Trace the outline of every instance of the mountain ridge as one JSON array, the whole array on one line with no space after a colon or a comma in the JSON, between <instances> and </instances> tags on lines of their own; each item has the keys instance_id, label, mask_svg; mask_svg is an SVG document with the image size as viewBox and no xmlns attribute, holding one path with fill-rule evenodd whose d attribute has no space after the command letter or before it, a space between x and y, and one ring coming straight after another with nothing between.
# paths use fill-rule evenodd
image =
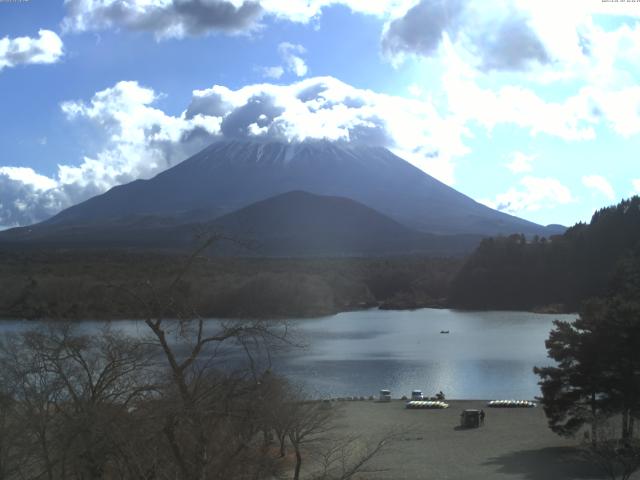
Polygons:
<instances>
[{"instance_id":1,"label":"mountain ridge","mask_svg":"<svg viewBox=\"0 0 640 480\"><path fill-rule=\"evenodd\" d=\"M265 199L290 191L301 190L320 195L347 197L372 208L413 229L436 234L479 234L486 235L519 233L545 235L560 233L556 227L550 229L489 208L440 182L384 148L321 140L294 143L260 140L222 140L213 144L177 165L148 180L139 180L119 186L59 213L42 224L98 223L127 214L149 214L163 216L179 216L187 212L206 211L209 216L197 216L196 220L207 221Z\"/></svg>"},{"instance_id":2,"label":"mountain ridge","mask_svg":"<svg viewBox=\"0 0 640 480\"><path fill-rule=\"evenodd\" d=\"M470 252L483 238L477 235L438 236L415 231L354 200L342 197L321 196L301 191L292 191L257 202L208 222L181 223L168 217L130 216L103 223L78 225L51 224L13 229L0 235L0 245L42 245L56 247L72 247L186 250L197 247L198 238L209 235L218 235L238 242L220 242L212 253L220 255L261 256L368 256L422 254L438 256L456 256Z\"/></svg>"}]
</instances>

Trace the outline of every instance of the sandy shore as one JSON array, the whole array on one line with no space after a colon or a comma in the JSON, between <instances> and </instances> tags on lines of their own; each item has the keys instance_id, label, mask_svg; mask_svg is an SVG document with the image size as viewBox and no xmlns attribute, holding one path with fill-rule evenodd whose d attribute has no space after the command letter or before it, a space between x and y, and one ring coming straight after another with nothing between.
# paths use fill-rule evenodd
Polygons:
<instances>
[{"instance_id":1,"label":"sandy shore","mask_svg":"<svg viewBox=\"0 0 640 480\"><path fill-rule=\"evenodd\" d=\"M369 401L343 402L339 423L345 432L358 433L364 438L373 439L392 429L405 429L408 433L402 434L392 447L373 461L373 467L387 470L361 475L360 479L392 479L481 480L486 479L557 480L578 479L583 480L605 478L593 465L580 458L575 448L580 440L564 439L554 434L548 429L542 408L522 409L486 409L486 401L464 401L448 401L450 408L443 410L406 410L403 402L380 403ZM459 413L466 408L484 408L486 415L485 426L475 429L459 429Z\"/></svg>"}]
</instances>

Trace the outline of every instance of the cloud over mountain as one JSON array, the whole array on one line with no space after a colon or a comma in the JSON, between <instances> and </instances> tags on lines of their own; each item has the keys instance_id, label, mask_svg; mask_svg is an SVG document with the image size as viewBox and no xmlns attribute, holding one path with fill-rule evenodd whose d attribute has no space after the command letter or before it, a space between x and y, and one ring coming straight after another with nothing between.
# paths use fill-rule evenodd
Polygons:
<instances>
[{"instance_id":1,"label":"cloud over mountain","mask_svg":"<svg viewBox=\"0 0 640 480\"><path fill-rule=\"evenodd\" d=\"M152 89L131 81L124 81L94 94L90 99L65 102L60 106L68 121L88 123L104 134L103 146L88 153L78 162L60 161L57 172L50 180L40 176L38 188L33 176L8 175L6 170L0 170L5 187L0 210L0 226L24 224L43 219L56 211L120 184L139 178L149 178L193 154L218 138L265 137L288 141L311 139L345 140L386 147L428 173L449 184L453 184L456 160L467 154L467 125L474 121L490 132L495 126L513 124L528 130L531 135L543 134L574 141L594 138L593 126L604 121L614 129L625 118L627 129L640 122L638 114L633 118L615 105L622 97L587 89L563 102L547 102L525 88L505 87L496 92L484 90L454 68L449 73L447 109L439 106L429 97L409 98L359 89L331 77L312 77L287 85L260 83L234 89L221 85L193 92L190 102L180 115L170 115L156 106L159 95ZM529 209L528 205L540 205L548 190L564 201L571 201L571 194L553 182L530 179L496 198L492 204L511 212ZM593 114L596 105L600 114Z\"/></svg>"},{"instance_id":2,"label":"cloud over mountain","mask_svg":"<svg viewBox=\"0 0 640 480\"><path fill-rule=\"evenodd\" d=\"M440 178L451 182L453 173L452 158L467 151L462 141L462 130L440 115L430 101L398 97L355 88L331 77L308 78L290 85L256 84L235 90L219 85L203 90L194 90L191 102L179 116L172 116L153 106L159 96L152 89L143 87L136 82L121 82L97 93L88 101L67 101L60 106L69 121L93 123L106 133L103 148L85 156L79 164L60 164L55 178L51 178L45 195L25 179L14 176L4 180L16 183L2 204L24 204L23 199L44 196L46 208L33 208L29 215L19 215L24 209L5 214L0 210L0 225L22 224L45 218L56 208L65 207L122 183L139 178L149 178L220 138L267 137L289 141L309 139L345 140L388 147Z\"/></svg>"},{"instance_id":3,"label":"cloud over mountain","mask_svg":"<svg viewBox=\"0 0 640 480\"><path fill-rule=\"evenodd\" d=\"M71 101L62 104L61 108L69 121L83 121L98 126L106 135L107 139L102 149L84 157L79 164L59 164L57 173L52 179L38 174L31 169L11 167L0 167L0 226L24 225L41 220L62 209L106 190L118 184L153 175L193 153L209 143L211 137L194 134L199 130L217 132L220 126L214 120L201 118L189 120L170 116L152 106L157 97L153 90L142 87L135 82L120 82L112 87L96 93L89 102Z\"/></svg>"},{"instance_id":4,"label":"cloud over mountain","mask_svg":"<svg viewBox=\"0 0 640 480\"><path fill-rule=\"evenodd\" d=\"M451 159L466 152L462 139L464 130L438 111L430 100L405 98L355 88L332 77L314 77L288 85L256 84L234 90L218 85L208 89L194 91L193 98L184 115L186 119L216 119L220 125L219 135L229 138L240 138L244 136L259 136L291 141L299 141L309 138L352 141L388 147L435 176L451 183L453 178Z\"/></svg>"},{"instance_id":5,"label":"cloud over mountain","mask_svg":"<svg viewBox=\"0 0 640 480\"><path fill-rule=\"evenodd\" d=\"M378 16L387 21L382 41L383 50L396 63L411 56L418 66L434 67L433 81L415 85L413 98L354 87L331 76L307 78L306 58L313 54L294 42L278 45L282 62L270 77L279 77L287 73L298 80L291 84L253 83L235 89L221 84L194 91L180 114L159 108L161 93L132 81L119 82L86 98L64 102L61 108L70 125L89 124L104 137L102 143L96 141L82 158L57 159L58 171L50 178L0 167L2 186L0 226L29 223L118 184L155 175L219 138L266 137L289 141L319 138L346 140L385 147L446 183L454 183L458 160L470 153L474 135L486 133L489 137L502 125L529 137L544 136L568 142L590 142L605 128L627 139L640 134L640 91L633 73L640 50L640 26L626 24L611 30L591 23L578 3L571 1L565 7L547 0L531 3L496 0L486 1L386 0L378 2L359 0L262 1L218 0L66 0L66 27L73 30L119 29L144 30L162 38L205 34L211 32L241 33L255 30L268 18L299 22L313 21L328 5L341 4L354 11ZM63 56L62 40L54 33L42 29L38 38L0 39L0 69L27 63L53 63ZM493 203L515 213L532 205L546 205L545 188L568 202L573 196L548 178L543 183L532 177L518 185L501 187ZM548 97L545 86L560 81L568 88ZM529 173L530 161L510 164L516 173ZM549 13L552 8L561 8L565 24Z\"/></svg>"},{"instance_id":6,"label":"cloud over mountain","mask_svg":"<svg viewBox=\"0 0 640 480\"><path fill-rule=\"evenodd\" d=\"M33 170L24 168L31 171L26 176L23 171L21 176L7 167L1 167L0 172L0 229L6 227L30 224L48 217L70 204L64 198L64 192L48 189L43 189L41 185L31 177L39 177ZM55 183L50 178L47 182Z\"/></svg>"}]
</instances>

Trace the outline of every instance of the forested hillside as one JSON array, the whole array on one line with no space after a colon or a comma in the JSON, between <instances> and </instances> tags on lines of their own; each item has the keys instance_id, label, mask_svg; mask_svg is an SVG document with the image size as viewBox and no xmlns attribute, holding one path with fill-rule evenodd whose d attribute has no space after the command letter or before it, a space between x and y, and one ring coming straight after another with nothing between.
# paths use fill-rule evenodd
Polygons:
<instances>
[{"instance_id":1,"label":"forested hillside","mask_svg":"<svg viewBox=\"0 0 640 480\"><path fill-rule=\"evenodd\" d=\"M288 317L325 315L342 311L380 306L387 308L412 308L443 305L451 281L461 264L462 259L434 259L421 256L361 258L323 258L293 259L199 257L177 285L170 287L178 271L182 270L187 262L186 255L116 251L73 251L46 250L21 252L0 252L0 318L45 318L87 319L144 318L144 306L170 294L177 302L167 316L177 316L181 308L211 317Z\"/></svg>"},{"instance_id":2,"label":"forested hillside","mask_svg":"<svg viewBox=\"0 0 640 480\"><path fill-rule=\"evenodd\" d=\"M589 224L580 223L567 230L565 234L547 239L535 237L530 241L521 235L485 239L459 272L452 285L450 303L459 307L470 308L533 309L576 310L585 298L606 294L613 276L621 261L638 254L640 249L640 197L636 196L617 205L600 210L594 214Z\"/></svg>"}]
</instances>

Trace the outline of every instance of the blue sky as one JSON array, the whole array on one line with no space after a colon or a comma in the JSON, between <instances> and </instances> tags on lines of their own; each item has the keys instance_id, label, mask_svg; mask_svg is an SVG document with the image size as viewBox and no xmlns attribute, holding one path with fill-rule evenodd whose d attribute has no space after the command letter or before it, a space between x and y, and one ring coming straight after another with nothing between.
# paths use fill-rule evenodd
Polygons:
<instances>
[{"instance_id":1,"label":"blue sky","mask_svg":"<svg viewBox=\"0 0 640 480\"><path fill-rule=\"evenodd\" d=\"M34 0L0 3L0 145L0 227L29 224L120 183L154 175L194 153L211 141L228 135L271 136L291 141L313 138L349 139L385 146L427 172L480 202L536 222L571 224L589 219L595 210L640 192L640 86L638 82L640 50L640 4L575 0L495 0L117 0ZM222 121L232 116L242 128L233 132L222 130Z\"/></svg>"}]
</instances>

